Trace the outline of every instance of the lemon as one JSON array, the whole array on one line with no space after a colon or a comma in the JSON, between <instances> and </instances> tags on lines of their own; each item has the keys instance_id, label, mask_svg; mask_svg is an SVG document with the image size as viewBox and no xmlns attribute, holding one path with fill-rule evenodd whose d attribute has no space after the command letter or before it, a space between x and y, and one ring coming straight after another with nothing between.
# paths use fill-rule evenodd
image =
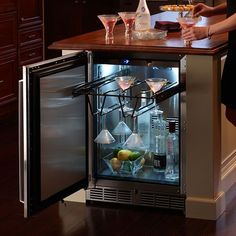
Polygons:
<instances>
[{"instance_id":1,"label":"lemon","mask_svg":"<svg viewBox=\"0 0 236 236\"><path fill-rule=\"evenodd\" d=\"M145 159L143 157L140 162L141 165L143 166L145 162Z\"/></svg>"},{"instance_id":2,"label":"lemon","mask_svg":"<svg viewBox=\"0 0 236 236\"><path fill-rule=\"evenodd\" d=\"M113 157L110 161L110 163L112 167L113 170L118 171L121 167L121 161L119 160L115 157Z\"/></svg>"},{"instance_id":3,"label":"lemon","mask_svg":"<svg viewBox=\"0 0 236 236\"><path fill-rule=\"evenodd\" d=\"M117 155L118 160L125 161L125 160L129 160L129 156L133 153L129 150L123 149L119 151Z\"/></svg>"}]
</instances>

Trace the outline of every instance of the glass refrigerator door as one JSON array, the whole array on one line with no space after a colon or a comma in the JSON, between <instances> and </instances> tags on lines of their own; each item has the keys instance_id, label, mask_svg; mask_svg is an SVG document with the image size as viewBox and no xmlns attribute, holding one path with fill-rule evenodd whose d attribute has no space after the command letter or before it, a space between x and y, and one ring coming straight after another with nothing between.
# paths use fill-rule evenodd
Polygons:
<instances>
[{"instance_id":1,"label":"glass refrigerator door","mask_svg":"<svg viewBox=\"0 0 236 236\"><path fill-rule=\"evenodd\" d=\"M98 94L96 102L97 110L94 110L94 152L97 156L94 171L97 178L124 181L131 181L179 186L180 184L180 134L179 130L180 118L180 94L181 90L180 79L180 61L165 61L138 59L130 58L126 60L110 60L99 62L99 59L94 61L94 80L97 81L96 94ZM167 144L170 122L175 122L175 134L174 147L166 153L171 144ZM172 174L168 176L166 172L169 167Z\"/></svg>"},{"instance_id":2,"label":"glass refrigerator door","mask_svg":"<svg viewBox=\"0 0 236 236\"><path fill-rule=\"evenodd\" d=\"M27 217L78 190L87 186L88 173L87 160L87 105L85 96L73 97L72 92L76 85L85 83L87 79L88 62L86 53L82 53L71 56L67 56L24 67L23 92L23 129L20 136L23 137L23 148L24 184L23 194L24 196L24 215Z\"/></svg>"}]
</instances>

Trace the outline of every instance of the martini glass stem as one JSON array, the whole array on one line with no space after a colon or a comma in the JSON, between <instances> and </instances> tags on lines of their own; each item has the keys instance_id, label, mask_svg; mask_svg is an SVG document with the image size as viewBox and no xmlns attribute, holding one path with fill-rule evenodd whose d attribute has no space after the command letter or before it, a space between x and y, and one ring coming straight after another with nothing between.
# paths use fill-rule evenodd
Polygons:
<instances>
[{"instance_id":1,"label":"martini glass stem","mask_svg":"<svg viewBox=\"0 0 236 236\"><path fill-rule=\"evenodd\" d=\"M102 129L107 129L106 124L106 114L102 115Z\"/></svg>"},{"instance_id":2,"label":"martini glass stem","mask_svg":"<svg viewBox=\"0 0 236 236\"><path fill-rule=\"evenodd\" d=\"M135 115L133 122L133 133L138 133L137 126L137 118Z\"/></svg>"}]
</instances>

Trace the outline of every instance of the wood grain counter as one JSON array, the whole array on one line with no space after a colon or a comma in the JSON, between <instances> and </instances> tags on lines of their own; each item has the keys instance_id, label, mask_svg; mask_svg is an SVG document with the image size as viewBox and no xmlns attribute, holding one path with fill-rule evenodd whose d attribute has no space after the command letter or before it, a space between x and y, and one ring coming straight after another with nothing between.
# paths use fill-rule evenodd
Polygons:
<instances>
[{"instance_id":1,"label":"wood grain counter","mask_svg":"<svg viewBox=\"0 0 236 236\"><path fill-rule=\"evenodd\" d=\"M205 39L192 42L192 47L188 47L184 46L180 31L176 32L168 32L167 38L160 40L126 40L124 36L124 24L117 24L114 29L114 42L109 44L105 42L105 29L100 30L77 36L58 41L49 46L50 49L71 50L83 50L102 51L106 50L113 51L142 51L154 53L175 53L188 54L209 55L213 55L227 48L227 34L213 35L211 39ZM177 12L164 12L152 16L152 28L157 20L162 21L176 21L178 14ZM225 16L221 15L223 16L219 16L208 18L203 17L201 22L198 23L198 25L206 25L214 23L224 19Z\"/></svg>"}]
</instances>

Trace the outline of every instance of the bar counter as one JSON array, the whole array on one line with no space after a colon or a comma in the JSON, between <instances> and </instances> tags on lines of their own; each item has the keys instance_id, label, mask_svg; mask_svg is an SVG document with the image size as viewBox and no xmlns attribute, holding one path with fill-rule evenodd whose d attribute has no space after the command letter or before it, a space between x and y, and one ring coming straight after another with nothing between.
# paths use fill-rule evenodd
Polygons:
<instances>
[{"instance_id":1,"label":"bar counter","mask_svg":"<svg viewBox=\"0 0 236 236\"><path fill-rule=\"evenodd\" d=\"M193 42L192 47L185 47L181 38L181 32L169 32L167 38L162 40L125 40L124 33L125 29L123 24L117 24L114 29L114 42L109 44L105 43L105 29L100 30L77 36L56 42L49 46L50 49L73 50L87 50L98 51L102 50L117 51L140 51L158 53L174 53L187 54L208 55L212 55L217 53L227 48L227 35L223 34L211 37L211 40L207 39L196 41ZM156 21L177 21L178 13L176 12L164 12L159 14L153 15L151 24L153 28ZM197 25L207 25L222 20L225 16L218 16L209 18L202 17L202 19Z\"/></svg>"},{"instance_id":2,"label":"bar counter","mask_svg":"<svg viewBox=\"0 0 236 236\"><path fill-rule=\"evenodd\" d=\"M236 175L236 143L228 140L236 140L236 129L228 123L224 115L224 107L220 102L220 81L223 64L227 50L227 34L215 35L210 39L205 39L193 42L191 47L184 46L180 31L176 32L168 32L167 38L160 40L136 40L126 41L124 35L124 24L116 24L114 31L114 42L111 44L106 44L105 39L105 32L104 28L97 31L73 37L56 42L51 45L49 49L70 50L77 50L106 51L112 52L117 51L121 51L129 53L134 52L143 52L163 54L178 54L185 55L186 61L186 114L187 118L186 127L186 169L185 173L186 185L186 217L216 220L225 210L225 192L228 191L235 181ZM164 12L152 16L152 27L157 20L170 21L175 21L179 13L168 12ZM222 20L225 16L224 15L207 19L203 17L201 22L197 25L207 25Z\"/></svg>"}]
</instances>

